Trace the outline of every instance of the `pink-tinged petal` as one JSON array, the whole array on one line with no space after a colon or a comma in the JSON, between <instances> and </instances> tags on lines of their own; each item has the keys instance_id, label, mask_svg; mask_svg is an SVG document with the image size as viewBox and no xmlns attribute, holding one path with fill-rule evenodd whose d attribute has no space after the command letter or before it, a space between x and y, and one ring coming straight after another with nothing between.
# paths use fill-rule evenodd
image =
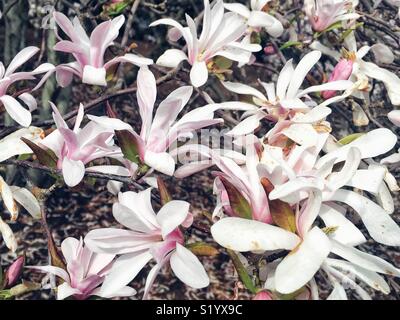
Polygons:
<instances>
[{"instance_id":1,"label":"pink-tinged petal","mask_svg":"<svg viewBox=\"0 0 400 320\"><path fill-rule=\"evenodd\" d=\"M64 139L65 144L67 151L67 155L72 157L79 148L79 143L77 135L71 130L67 128L60 128L59 131L62 136Z\"/></svg>"},{"instance_id":2,"label":"pink-tinged petal","mask_svg":"<svg viewBox=\"0 0 400 320\"><path fill-rule=\"evenodd\" d=\"M93 31L90 37L90 60L91 64L95 67L99 67L103 66L103 58L105 51L112 43L118 36L119 30L122 26L125 20L124 15L120 15L112 20L110 20L102 23L97 26Z\"/></svg>"},{"instance_id":3,"label":"pink-tinged petal","mask_svg":"<svg viewBox=\"0 0 400 320\"><path fill-rule=\"evenodd\" d=\"M200 87L206 83L208 79L208 71L207 66L205 61L198 61L196 60L192 66L190 73L190 77L192 85L195 87Z\"/></svg>"},{"instance_id":4,"label":"pink-tinged petal","mask_svg":"<svg viewBox=\"0 0 400 320\"><path fill-rule=\"evenodd\" d=\"M146 151L145 153L144 162L149 166L157 171L158 171L167 175L171 176L174 174L175 168L175 162L171 155L169 153L165 152L158 153L150 151Z\"/></svg>"},{"instance_id":5,"label":"pink-tinged petal","mask_svg":"<svg viewBox=\"0 0 400 320\"><path fill-rule=\"evenodd\" d=\"M67 237L61 244L61 249L64 257L67 263L68 264L72 263L77 257L79 246L80 248L80 241L76 239L71 237Z\"/></svg>"},{"instance_id":6,"label":"pink-tinged petal","mask_svg":"<svg viewBox=\"0 0 400 320\"><path fill-rule=\"evenodd\" d=\"M106 69L103 67L99 67L97 68L90 65L86 65L83 70L82 81L83 83L92 85L105 86L107 85L106 78Z\"/></svg>"},{"instance_id":7,"label":"pink-tinged petal","mask_svg":"<svg viewBox=\"0 0 400 320\"><path fill-rule=\"evenodd\" d=\"M145 66L153 64L153 60L136 55L134 54L128 53L123 56L117 57L112 59L105 64L104 67L106 70L113 65L117 64L118 63L129 63L135 65L139 67Z\"/></svg>"},{"instance_id":8,"label":"pink-tinged petal","mask_svg":"<svg viewBox=\"0 0 400 320\"><path fill-rule=\"evenodd\" d=\"M126 254L121 256L115 261L111 271L106 277L101 288L100 292L102 296L110 296L131 282L147 263L152 259L152 255L147 251L140 253L136 253Z\"/></svg>"},{"instance_id":9,"label":"pink-tinged petal","mask_svg":"<svg viewBox=\"0 0 400 320\"><path fill-rule=\"evenodd\" d=\"M56 80L58 84L62 87L66 87L71 84L71 83L73 79L73 75L76 74L80 76L80 74L77 70L79 69L72 68L66 65L60 65L56 67Z\"/></svg>"},{"instance_id":10,"label":"pink-tinged petal","mask_svg":"<svg viewBox=\"0 0 400 320\"><path fill-rule=\"evenodd\" d=\"M68 283L70 283L70 278L67 272L63 269L58 267L52 266L27 266L26 268L37 270L44 273L49 273L57 276L63 280Z\"/></svg>"},{"instance_id":11,"label":"pink-tinged petal","mask_svg":"<svg viewBox=\"0 0 400 320\"><path fill-rule=\"evenodd\" d=\"M291 250L300 242L300 238L295 234L278 227L272 225L257 221L233 217L228 217L220 220L211 227L211 232L215 241L222 246L229 249L242 252L251 251L260 251L284 249Z\"/></svg>"},{"instance_id":12,"label":"pink-tinged petal","mask_svg":"<svg viewBox=\"0 0 400 320\"><path fill-rule=\"evenodd\" d=\"M12 194L15 201L19 203L22 207L24 207L31 216L36 219L40 219L41 217L41 209L38 201L36 198L28 189L22 188L15 186L11 186Z\"/></svg>"},{"instance_id":13,"label":"pink-tinged petal","mask_svg":"<svg viewBox=\"0 0 400 320\"><path fill-rule=\"evenodd\" d=\"M14 261L5 272L3 280L6 281L2 284L10 288L14 286L17 282L22 274L25 262L25 256L19 256L18 258L14 260Z\"/></svg>"},{"instance_id":14,"label":"pink-tinged petal","mask_svg":"<svg viewBox=\"0 0 400 320\"><path fill-rule=\"evenodd\" d=\"M8 224L3 221L0 216L0 233L2 236L6 246L13 252L15 252L16 251L18 246L17 241L11 229Z\"/></svg>"},{"instance_id":15,"label":"pink-tinged petal","mask_svg":"<svg viewBox=\"0 0 400 320\"><path fill-rule=\"evenodd\" d=\"M91 258L87 267L87 274L90 275L96 275L103 276L109 272L112 264L113 259L115 258L115 254L99 253L92 253Z\"/></svg>"},{"instance_id":16,"label":"pink-tinged petal","mask_svg":"<svg viewBox=\"0 0 400 320\"><path fill-rule=\"evenodd\" d=\"M278 266L275 273L275 280L276 290L281 293L286 294L292 293L308 283L313 277L329 254L331 249L331 244L327 236L318 227L314 227L305 237L299 247L297 248L282 260L282 261Z\"/></svg>"},{"instance_id":17,"label":"pink-tinged petal","mask_svg":"<svg viewBox=\"0 0 400 320\"><path fill-rule=\"evenodd\" d=\"M353 68L354 62L353 60L341 59L336 65L329 78L328 83L340 80L348 80L353 72ZM331 98L336 95L336 90L335 89L322 92L323 99L327 99Z\"/></svg>"},{"instance_id":18,"label":"pink-tinged petal","mask_svg":"<svg viewBox=\"0 0 400 320\"><path fill-rule=\"evenodd\" d=\"M71 296L76 295L81 293L81 291L79 289L73 288L66 282L63 283L57 287L57 300L63 300Z\"/></svg>"},{"instance_id":19,"label":"pink-tinged petal","mask_svg":"<svg viewBox=\"0 0 400 320\"><path fill-rule=\"evenodd\" d=\"M400 245L400 228L396 223L384 209L369 199L353 191L341 189L338 190L326 200L331 201L337 201L345 203L354 209L360 216L371 237L378 242L390 246L396 246Z\"/></svg>"},{"instance_id":20,"label":"pink-tinged petal","mask_svg":"<svg viewBox=\"0 0 400 320\"><path fill-rule=\"evenodd\" d=\"M60 51L62 52L71 53L84 54L85 52L80 43L75 43L67 40L63 40L58 42L57 42L55 46L52 48L56 51Z\"/></svg>"},{"instance_id":21,"label":"pink-tinged petal","mask_svg":"<svg viewBox=\"0 0 400 320\"><path fill-rule=\"evenodd\" d=\"M71 22L63 13L59 12L54 12L53 15L54 19L57 24L68 37L74 42L80 42L80 40L76 33L72 23Z\"/></svg>"},{"instance_id":22,"label":"pink-tinged petal","mask_svg":"<svg viewBox=\"0 0 400 320\"><path fill-rule=\"evenodd\" d=\"M188 202L179 200L172 200L164 205L160 210L157 215L157 220L161 227L162 236L164 238L175 229L181 225L185 220L189 212L190 205Z\"/></svg>"},{"instance_id":23,"label":"pink-tinged petal","mask_svg":"<svg viewBox=\"0 0 400 320\"><path fill-rule=\"evenodd\" d=\"M68 158L64 158L62 164L62 172L64 179L65 183L70 187L73 187L79 184L82 180L84 176L85 172L85 167L81 160L75 161Z\"/></svg>"},{"instance_id":24,"label":"pink-tinged petal","mask_svg":"<svg viewBox=\"0 0 400 320\"><path fill-rule=\"evenodd\" d=\"M86 235L85 240L86 246L94 252L100 253L117 254L122 254L142 251L151 248L156 243L161 240L161 235L155 235L151 234L147 235L140 233L127 230L112 228L104 228L102 229L96 229L91 231Z\"/></svg>"},{"instance_id":25,"label":"pink-tinged petal","mask_svg":"<svg viewBox=\"0 0 400 320\"><path fill-rule=\"evenodd\" d=\"M0 97L0 100L3 104L7 113L9 114L12 119L22 126L27 127L29 126L32 120L32 116L29 110L26 109L14 98L11 96L5 95Z\"/></svg>"},{"instance_id":26,"label":"pink-tinged petal","mask_svg":"<svg viewBox=\"0 0 400 320\"><path fill-rule=\"evenodd\" d=\"M40 51L39 48L32 46L25 48L18 53L13 59L10 63L5 73L5 77L10 75L23 64L27 61L38 52Z\"/></svg>"},{"instance_id":27,"label":"pink-tinged petal","mask_svg":"<svg viewBox=\"0 0 400 320\"><path fill-rule=\"evenodd\" d=\"M193 88L190 86L184 86L175 90L168 95L159 105L155 114L151 127L150 136L148 144L156 143L166 135L168 134L168 130L172 125L181 111L188 102L193 92Z\"/></svg>"},{"instance_id":28,"label":"pink-tinged petal","mask_svg":"<svg viewBox=\"0 0 400 320\"><path fill-rule=\"evenodd\" d=\"M335 207L322 204L321 209L319 213L320 218L324 221L325 226L335 228L335 231L330 234L330 238L334 239L343 244L353 246L357 246L367 241L362 233L351 221L347 219L343 213L335 209Z\"/></svg>"},{"instance_id":29,"label":"pink-tinged petal","mask_svg":"<svg viewBox=\"0 0 400 320\"><path fill-rule=\"evenodd\" d=\"M181 245L177 242L176 250L171 256L170 261L171 267L175 275L183 282L187 285L194 288L203 288L208 286L210 282L209 278L203 266L199 260L192 252Z\"/></svg>"},{"instance_id":30,"label":"pink-tinged petal","mask_svg":"<svg viewBox=\"0 0 400 320\"><path fill-rule=\"evenodd\" d=\"M266 291L261 291L259 292L254 296L252 300L273 300L271 295Z\"/></svg>"},{"instance_id":31,"label":"pink-tinged petal","mask_svg":"<svg viewBox=\"0 0 400 320\"><path fill-rule=\"evenodd\" d=\"M112 130L126 130L133 131L133 130L132 126L127 123L126 123L119 119L115 118L111 118L104 116L99 116L90 115L86 116L92 121L104 127L108 128Z\"/></svg>"},{"instance_id":32,"label":"pink-tinged petal","mask_svg":"<svg viewBox=\"0 0 400 320\"><path fill-rule=\"evenodd\" d=\"M165 67L171 68L175 68L183 61L188 59L187 55L181 50L175 49L168 49L157 59L156 64Z\"/></svg>"},{"instance_id":33,"label":"pink-tinged petal","mask_svg":"<svg viewBox=\"0 0 400 320\"><path fill-rule=\"evenodd\" d=\"M52 107L53 113L52 113L54 121L58 129L63 128L68 128L68 126L61 115L54 103L53 104L50 100L49 102L50 106Z\"/></svg>"},{"instance_id":34,"label":"pink-tinged petal","mask_svg":"<svg viewBox=\"0 0 400 320\"><path fill-rule=\"evenodd\" d=\"M121 166L115 165L105 165L103 166L93 166L86 169L88 171L94 172L98 172L102 173L115 175L124 176L128 177L131 176L131 172L126 168Z\"/></svg>"},{"instance_id":35,"label":"pink-tinged petal","mask_svg":"<svg viewBox=\"0 0 400 320\"><path fill-rule=\"evenodd\" d=\"M138 91L137 92L137 99L139 107L139 110L142 121L142 126L140 135L142 139L146 141L148 137L152 120L154 104L156 100L157 92L156 81L154 75L147 67L143 67L139 69L137 80Z\"/></svg>"}]
</instances>

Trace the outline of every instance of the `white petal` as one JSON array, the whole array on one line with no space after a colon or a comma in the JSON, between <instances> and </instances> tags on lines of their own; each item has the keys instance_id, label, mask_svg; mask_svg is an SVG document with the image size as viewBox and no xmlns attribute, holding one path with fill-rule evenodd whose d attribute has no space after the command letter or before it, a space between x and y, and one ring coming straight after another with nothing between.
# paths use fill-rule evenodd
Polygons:
<instances>
[{"instance_id":1,"label":"white petal","mask_svg":"<svg viewBox=\"0 0 400 320\"><path fill-rule=\"evenodd\" d=\"M82 78L82 82L86 84L102 86L106 86L107 85L106 78L106 70L104 67L98 68L88 65L87 64L84 68Z\"/></svg>"},{"instance_id":2,"label":"white petal","mask_svg":"<svg viewBox=\"0 0 400 320\"><path fill-rule=\"evenodd\" d=\"M295 234L275 226L257 221L232 217L228 217L220 220L211 227L211 232L215 241L222 246L229 249L242 252L250 251L271 250L284 249L291 250L299 243L300 239Z\"/></svg>"},{"instance_id":3,"label":"white petal","mask_svg":"<svg viewBox=\"0 0 400 320\"><path fill-rule=\"evenodd\" d=\"M203 266L196 256L192 252L181 245L177 242L176 250L171 256L170 262L172 270L177 277L183 282L189 286L195 288L203 288L208 286L210 281L206 272Z\"/></svg>"},{"instance_id":4,"label":"white petal","mask_svg":"<svg viewBox=\"0 0 400 320\"><path fill-rule=\"evenodd\" d=\"M263 101L267 101L268 100L260 91L249 86L244 84L231 82L221 82L226 89L235 93L245 95L250 95L258 98Z\"/></svg>"},{"instance_id":5,"label":"white petal","mask_svg":"<svg viewBox=\"0 0 400 320\"><path fill-rule=\"evenodd\" d=\"M391 246L400 246L400 228L396 223L384 209L369 199L355 192L341 189L328 198L331 201L337 201L344 202L355 210L359 215L372 238L377 242Z\"/></svg>"},{"instance_id":6,"label":"white petal","mask_svg":"<svg viewBox=\"0 0 400 320\"><path fill-rule=\"evenodd\" d=\"M75 294L77 294L81 293L79 289L73 288L66 282L63 283L57 287L57 300L63 300Z\"/></svg>"},{"instance_id":7,"label":"white petal","mask_svg":"<svg viewBox=\"0 0 400 320\"><path fill-rule=\"evenodd\" d=\"M157 153L150 151L146 151L144 160L147 165L156 170L167 175L172 176L175 170L175 162L171 155L170 154L165 152L161 153Z\"/></svg>"},{"instance_id":8,"label":"white petal","mask_svg":"<svg viewBox=\"0 0 400 320\"><path fill-rule=\"evenodd\" d=\"M160 210L157 215L157 220L161 227L162 235L164 238L175 229L184 222L189 212L189 208L190 204L188 202L184 201L177 200L173 200L165 204Z\"/></svg>"},{"instance_id":9,"label":"white petal","mask_svg":"<svg viewBox=\"0 0 400 320\"><path fill-rule=\"evenodd\" d=\"M331 243L325 234L318 227L314 227L305 237L299 247L297 248L282 260L282 261L278 266L275 273L275 283L277 291L286 294L291 293L299 289L310 281L314 275L320 268L321 265L329 254L331 249Z\"/></svg>"},{"instance_id":10,"label":"white petal","mask_svg":"<svg viewBox=\"0 0 400 320\"><path fill-rule=\"evenodd\" d=\"M0 194L6 208L10 213L12 218L12 220L16 220L18 216L18 208L15 203L13 195L12 190L4 180L1 175L0 177Z\"/></svg>"},{"instance_id":11,"label":"white petal","mask_svg":"<svg viewBox=\"0 0 400 320\"><path fill-rule=\"evenodd\" d=\"M8 224L7 224L0 218L0 232L7 247L8 248L13 252L15 252L17 249L18 245L15 237L11 229Z\"/></svg>"},{"instance_id":12,"label":"white petal","mask_svg":"<svg viewBox=\"0 0 400 320\"><path fill-rule=\"evenodd\" d=\"M77 161L71 160L68 158L64 158L62 164L62 171L65 183L70 187L73 187L79 184L82 180L84 176L85 172L85 167L81 160Z\"/></svg>"},{"instance_id":13,"label":"white petal","mask_svg":"<svg viewBox=\"0 0 400 320\"><path fill-rule=\"evenodd\" d=\"M356 265L368 270L376 272L395 276L400 277L400 269L396 268L392 265L386 261L378 257L361 251L355 248L348 246L342 244L338 242L333 240L332 243L332 253L333 253L343 258Z\"/></svg>"},{"instance_id":14,"label":"white petal","mask_svg":"<svg viewBox=\"0 0 400 320\"><path fill-rule=\"evenodd\" d=\"M336 230L330 234L330 237L344 244L354 246L359 245L366 242L365 238L361 231L350 221L340 212L333 207L328 206L323 204L320 211L319 215L324 222L326 227L336 228Z\"/></svg>"},{"instance_id":15,"label":"white petal","mask_svg":"<svg viewBox=\"0 0 400 320\"><path fill-rule=\"evenodd\" d=\"M207 67L206 62L202 61L201 62L197 61L195 61L192 67L190 72L190 76L191 82L194 87L200 87L206 83L208 78L208 71Z\"/></svg>"},{"instance_id":16,"label":"white petal","mask_svg":"<svg viewBox=\"0 0 400 320\"><path fill-rule=\"evenodd\" d=\"M36 219L40 219L41 217L41 211L39 203L35 196L28 190L27 189L14 186L12 186L11 189L12 190L14 199L23 207L25 208L32 217Z\"/></svg>"},{"instance_id":17,"label":"white petal","mask_svg":"<svg viewBox=\"0 0 400 320\"><path fill-rule=\"evenodd\" d=\"M10 116L15 121L22 126L27 127L29 126L32 120L32 117L30 111L26 109L14 98L10 96L6 95L0 97L0 100L3 104L7 112Z\"/></svg>"},{"instance_id":18,"label":"white petal","mask_svg":"<svg viewBox=\"0 0 400 320\"><path fill-rule=\"evenodd\" d=\"M106 277L101 288L100 293L103 296L112 296L122 288L123 288L133 280L136 276L143 268L152 258L152 255L148 251L144 251L146 252L138 253L126 254L119 257L114 263L112 268L110 272Z\"/></svg>"},{"instance_id":19,"label":"white petal","mask_svg":"<svg viewBox=\"0 0 400 320\"><path fill-rule=\"evenodd\" d=\"M186 55L182 50L174 49L168 49L159 57L156 63L156 64L164 67L175 68L183 61L188 59Z\"/></svg>"}]
</instances>

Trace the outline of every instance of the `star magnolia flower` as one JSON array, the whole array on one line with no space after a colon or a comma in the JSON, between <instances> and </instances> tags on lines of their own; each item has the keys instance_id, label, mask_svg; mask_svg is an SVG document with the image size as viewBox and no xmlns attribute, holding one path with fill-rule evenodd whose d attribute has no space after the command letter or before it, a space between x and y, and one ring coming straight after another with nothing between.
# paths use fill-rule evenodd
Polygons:
<instances>
[{"instance_id":1,"label":"star magnolia flower","mask_svg":"<svg viewBox=\"0 0 400 320\"><path fill-rule=\"evenodd\" d=\"M312 51L304 56L294 69L292 59L288 61L281 71L277 80L276 89L274 83L261 83L267 93L267 97L261 92L247 85L230 82L223 82L223 84L228 90L239 94L243 94L253 96L253 102L262 108L257 108L245 114L246 118L241 123L231 130L228 134L233 135L244 135L253 132L259 125L261 119L266 118L277 121L286 119L288 117L293 117L294 113L300 111L305 113L309 111L311 106L315 106L317 104L308 97L309 93L327 90L345 90L352 87L352 81L336 81L310 87L304 90L299 90L305 78L313 66L317 63L321 56L321 52L317 51ZM320 105L321 107L329 105L332 100L327 100Z\"/></svg>"},{"instance_id":2,"label":"star magnolia flower","mask_svg":"<svg viewBox=\"0 0 400 320\"><path fill-rule=\"evenodd\" d=\"M40 205L35 197L28 189L15 186L9 186L4 180L2 176L0 176L0 194L3 201L5 207L9 212L11 216L11 221L16 221L19 213L19 209L16 203L20 204L20 205L26 209L28 213L32 215L32 217L36 219L40 219L41 215ZM0 218L0 232L2 235L6 245L11 251L15 252L17 248L17 243L12 231L8 225Z\"/></svg>"},{"instance_id":3,"label":"star magnolia flower","mask_svg":"<svg viewBox=\"0 0 400 320\"><path fill-rule=\"evenodd\" d=\"M39 48L31 46L23 49L18 53L10 63L6 70L2 62L0 62L0 100L9 116L22 126L27 127L29 126L32 120L31 112L37 108L37 103L34 97L29 92L25 92L18 95L18 99L28 106L28 110L22 106L20 102L15 98L13 96L7 95L8 88L13 84L20 81L29 80L36 80L35 76L41 74L45 73L40 82L30 91L34 91L40 87L51 73L55 69L53 65L49 63L42 64L32 71L28 72L15 72L20 67L39 51Z\"/></svg>"},{"instance_id":4,"label":"star magnolia flower","mask_svg":"<svg viewBox=\"0 0 400 320\"><path fill-rule=\"evenodd\" d=\"M260 181L260 177L257 171L257 165L259 161L256 149L253 144L248 144L244 167L240 166L236 163L243 159L235 155L231 154L232 158L221 155L215 151L204 146L200 149L196 147L190 148L183 148L182 152L192 151L198 152L203 156L210 159L211 161L190 162L182 166L176 171L175 176L179 178L183 178L213 165L215 165L222 171L214 173L217 177L214 183L214 191L217 195L217 205L212 216L220 215L221 210L232 216L239 216L244 212L238 212L234 207L234 203L238 193L243 197L242 201L247 202L250 207L249 215L255 220L261 221L269 223L272 221L268 203L268 198Z\"/></svg>"},{"instance_id":5,"label":"star magnolia flower","mask_svg":"<svg viewBox=\"0 0 400 320\"><path fill-rule=\"evenodd\" d=\"M214 111L222 107L219 105L209 105L195 109L187 113L178 120L176 119L191 97L193 90L192 86L185 86L177 89L170 93L168 97L160 103L154 116L153 111L157 93L156 81L152 72L145 67L139 69L137 84L138 82L138 90L137 97L142 124L140 136L135 133L131 126L119 120L106 117L102 117L88 116L91 120L96 122L113 130L130 130L136 137L141 161L154 169L167 175L173 175L175 168L175 161L171 154L167 151L179 138L186 137L193 131L216 124L222 123L223 119L214 119Z\"/></svg>"},{"instance_id":6,"label":"star magnolia flower","mask_svg":"<svg viewBox=\"0 0 400 320\"><path fill-rule=\"evenodd\" d=\"M279 262L275 270L269 275L264 288L284 294L292 293L306 285L312 280L316 272L321 269L325 270L329 267L329 271L337 276L341 274L345 277L344 273L334 270L333 266L342 270L351 272L373 287L387 294L390 290L386 282L376 272L393 275L400 276L400 270L380 258L364 253L350 245L344 244L336 240L331 239L328 234L313 224L318 215L322 214L326 229L333 228L340 231L340 236L347 240L351 238L363 237L361 232L339 212L335 211L329 206L321 206L322 195L320 191L309 189L309 196L307 201L301 204L301 209L296 209L296 226L297 234L275 226L257 221L240 218L223 218L212 226L211 232L216 242L227 248L241 252L252 251L259 252L281 250L291 250L289 254ZM349 261L327 258L331 252L336 255Z\"/></svg>"},{"instance_id":7,"label":"star magnolia flower","mask_svg":"<svg viewBox=\"0 0 400 320\"><path fill-rule=\"evenodd\" d=\"M170 201L161 208L157 215L153 211L151 203L151 188L144 191L137 193L131 191L119 194L117 203L113 204L113 215L118 222L130 230L111 228L98 229L90 231L86 237L86 242L89 247L96 252L112 253L120 255L106 279L100 291L104 294L115 291L131 282L145 265L153 258L157 263L150 272L146 281L144 297L145 298L159 271L163 265L169 262L174 273L182 282L194 288L202 288L209 285L209 279L201 263L193 253L184 247L185 239L180 226L189 227L193 219L189 213L189 203L177 200Z\"/></svg>"},{"instance_id":8,"label":"star magnolia flower","mask_svg":"<svg viewBox=\"0 0 400 320\"><path fill-rule=\"evenodd\" d=\"M276 160L282 158L282 151L266 147L261 162L262 175L268 178L274 186L274 190L269 195L270 200L278 199L293 204L307 198L309 194L309 189L322 191L322 203L340 202L352 207L359 215L372 238L376 241L388 245L395 246L400 244L400 228L390 217L389 213L379 205L365 197L355 192L341 187L347 186L366 191L378 197L381 202L391 201L387 197L390 193L385 191L386 187L383 181L386 171L383 167L372 165L366 169L358 169L361 159L366 159L378 156L387 152L392 149L396 142L396 137L389 129L376 129L346 145L333 150L322 157L317 157L325 142L327 134L321 134L321 141L314 147L296 146L285 161ZM341 170L337 172L333 171L334 164L344 163Z\"/></svg>"},{"instance_id":9,"label":"star magnolia flower","mask_svg":"<svg viewBox=\"0 0 400 320\"><path fill-rule=\"evenodd\" d=\"M352 61L346 68L345 72L347 76L347 69L352 64L352 71L350 79L354 84L352 89L346 96L352 94L358 98L369 99L367 91L369 90L368 79L370 78L382 81L386 88L390 100L393 105L400 105L400 78L392 72L380 67L373 63L364 61L363 58L369 51L378 48L377 51L380 56L377 60L389 62L392 61L393 53L386 47L382 50L383 45L379 44L371 46L364 46L357 50L357 45L353 31L345 40L345 45L348 50L344 50L344 58L340 53L336 52L316 41L310 45L311 48L319 50L325 54L330 56L340 62L343 58ZM335 97L329 100L336 102Z\"/></svg>"},{"instance_id":10,"label":"star magnolia flower","mask_svg":"<svg viewBox=\"0 0 400 320\"><path fill-rule=\"evenodd\" d=\"M337 22L342 21L349 21L356 20L360 16L353 12L354 8L358 5L358 1L338 0L306 0L304 8L314 30L320 32L324 31L326 29Z\"/></svg>"},{"instance_id":11,"label":"star magnolia flower","mask_svg":"<svg viewBox=\"0 0 400 320\"><path fill-rule=\"evenodd\" d=\"M56 33L59 42L54 46L54 50L69 53L73 55L76 61L69 63L57 66L56 71L57 82L63 87L68 86L71 82L74 74L82 79L83 83L102 86L106 86L106 71L112 66L118 63L127 62L138 66L149 65L153 63L152 59L143 58L130 53L112 59L104 64L104 57L106 49L113 44L113 41L118 37L119 31L123 24L125 19L123 15L117 17L112 20L106 21L98 25L93 31L89 37L81 25L79 20L76 16L72 22L63 14L59 12L54 12L54 19L59 28L67 35L70 40L64 40Z\"/></svg>"},{"instance_id":12,"label":"star magnolia flower","mask_svg":"<svg viewBox=\"0 0 400 320\"><path fill-rule=\"evenodd\" d=\"M66 270L53 266L31 266L30 268L55 275L65 281L57 287L57 299L62 300L72 296L76 299L81 300L87 299L91 296L98 296L107 298L136 295L136 291L132 288L124 286L106 295L101 292L99 286L103 283L105 278L112 268L115 255L108 253L94 253L85 245L82 239L78 240L70 237L64 240L61 245L62 254L66 262Z\"/></svg>"},{"instance_id":13,"label":"star magnolia flower","mask_svg":"<svg viewBox=\"0 0 400 320\"><path fill-rule=\"evenodd\" d=\"M244 5L240 3L227 3L223 6L228 10L236 13L241 16L245 18L248 26L248 32L250 35L252 31L260 31L263 27L272 37L279 37L283 32L283 27L280 21L275 18L267 13L263 11L264 8L270 0L252 0L249 9Z\"/></svg>"},{"instance_id":14,"label":"star magnolia flower","mask_svg":"<svg viewBox=\"0 0 400 320\"><path fill-rule=\"evenodd\" d=\"M80 183L84 176L85 172L85 164L99 158L117 156L121 154L120 148L115 146L113 141L114 131L93 121L89 122L82 130L80 126L84 116L84 108L81 103L74 127L71 131L60 114L55 105L51 103L53 110L53 116L57 129L40 141L41 145L53 151L58 158L57 165L58 169L61 169L65 182L68 186L73 187Z\"/></svg>"},{"instance_id":15,"label":"star magnolia flower","mask_svg":"<svg viewBox=\"0 0 400 320\"><path fill-rule=\"evenodd\" d=\"M187 60L192 66L190 74L191 84L197 88L205 84L208 78L208 72L207 63L216 56L222 56L234 61L245 64L250 62L251 52L256 52L262 50L261 46L254 44L236 42L245 34L247 27L243 18L232 12L224 14L224 5L222 0L218 0L212 8L210 8L209 0L204 0L204 13L202 31L199 39L197 35L197 28L194 20L186 14L186 19L188 27L184 27L173 19L161 19L149 24L152 27L162 24L174 27L175 33L184 38L187 45L188 54L181 50L175 49L169 49L157 60L157 64L163 66L173 68L177 67L183 60Z\"/></svg>"}]
</instances>

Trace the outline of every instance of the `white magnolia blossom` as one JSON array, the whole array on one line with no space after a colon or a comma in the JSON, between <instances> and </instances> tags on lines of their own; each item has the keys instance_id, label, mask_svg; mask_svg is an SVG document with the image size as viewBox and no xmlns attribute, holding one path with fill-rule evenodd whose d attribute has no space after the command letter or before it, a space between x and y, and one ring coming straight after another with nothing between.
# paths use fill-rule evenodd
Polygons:
<instances>
[{"instance_id":1,"label":"white magnolia blossom","mask_svg":"<svg viewBox=\"0 0 400 320\"><path fill-rule=\"evenodd\" d=\"M340 101L340 96L329 99L320 104L320 109L312 110L318 104L309 97L310 93L328 90L346 90L351 88L352 82L344 80L335 81L320 85L312 86L306 89L301 89L304 80L312 68L319 60L321 56L321 52L316 50L306 54L294 69L292 58L289 60L282 69L276 83L270 83L260 82L267 95L254 88L244 84L229 82L223 82L224 87L233 92L243 95L249 95L253 97L254 103L260 107L245 114L246 118L228 133L232 135L244 135L253 132L259 125L261 119L265 118L270 119L275 121L288 119L292 118L298 112L305 113L300 122L313 122L318 121L326 117L331 111L327 108L322 108L333 102ZM313 113L307 116L307 112Z\"/></svg>"},{"instance_id":2,"label":"white magnolia blossom","mask_svg":"<svg viewBox=\"0 0 400 320\"><path fill-rule=\"evenodd\" d=\"M352 32L345 38L345 46L348 50L346 53L344 58L352 63L352 71L349 80L353 81L354 85L352 90L352 94L357 97L369 100L368 90L370 90L369 79L374 79L383 82L386 88L389 99L393 105L400 105L400 78L395 74L383 68L372 62L364 61L363 59L370 50L375 51L378 61L382 61L386 63L391 63L393 60L393 54L389 48L380 44L376 44L372 46L364 46L357 50L357 43L355 39L354 32ZM327 55L332 57L338 61L340 61L343 55L329 48L317 41L315 41L309 46L312 48L320 51Z\"/></svg>"},{"instance_id":3,"label":"white magnolia blossom","mask_svg":"<svg viewBox=\"0 0 400 320\"><path fill-rule=\"evenodd\" d=\"M187 60L191 66L190 77L192 85L196 87L200 87L206 83L208 78L208 69L207 65L210 60L217 56L222 56L234 61L244 64L249 63L252 52L256 52L262 50L260 45L243 42L238 42L246 32L247 28L244 18L233 12L228 13L224 13L224 4L222 0L217 0L214 6L211 8L208 0L204 0L204 11L202 31L198 38L196 23L190 16L186 15L186 21L188 26L184 27L174 20L168 18L158 20L149 25L152 27L162 24L172 26L179 36L184 38L187 46L187 55L184 51L177 49L168 49L163 55L159 57L156 63L162 66L173 68L177 67L182 61Z\"/></svg>"}]
</instances>

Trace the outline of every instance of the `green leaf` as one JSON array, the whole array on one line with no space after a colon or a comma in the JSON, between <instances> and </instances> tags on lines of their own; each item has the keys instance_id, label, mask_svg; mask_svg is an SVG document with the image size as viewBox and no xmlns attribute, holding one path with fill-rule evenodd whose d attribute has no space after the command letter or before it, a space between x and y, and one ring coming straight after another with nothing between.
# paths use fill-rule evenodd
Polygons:
<instances>
[{"instance_id":1,"label":"green leaf","mask_svg":"<svg viewBox=\"0 0 400 320\"><path fill-rule=\"evenodd\" d=\"M352 142L360 137L364 135L364 133L353 133L355 134L351 134L339 140L338 143L342 145L346 145Z\"/></svg>"},{"instance_id":2,"label":"green leaf","mask_svg":"<svg viewBox=\"0 0 400 320\"><path fill-rule=\"evenodd\" d=\"M227 251L232 261L239 276L241 280L245 286L251 293L256 294L258 290L254 284L246 269L235 252L229 249L227 249Z\"/></svg>"},{"instance_id":3,"label":"green leaf","mask_svg":"<svg viewBox=\"0 0 400 320\"><path fill-rule=\"evenodd\" d=\"M302 46L302 42L293 41L289 41L285 43L278 49L283 50L290 47L295 46Z\"/></svg>"},{"instance_id":4,"label":"green leaf","mask_svg":"<svg viewBox=\"0 0 400 320\"><path fill-rule=\"evenodd\" d=\"M36 156L40 164L52 168L56 168L58 159L57 158L53 152L49 150L45 150L40 147L31 141L23 137L21 137L21 139L33 152Z\"/></svg>"},{"instance_id":5,"label":"green leaf","mask_svg":"<svg viewBox=\"0 0 400 320\"><path fill-rule=\"evenodd\" d=\"M185 246L193 253L198 256L215 256L219 254L219 252L216 248L209 244L202 242L196 242Z\"/></svg>"},{"instance_id":6,"label":"green leaf","mask_svg":"<svg viewBox=\"0 0 400 320\"><path fill-rule=\"evenodd\" d=\"M221 181L223 184L227 192L229 199L230 205L234 213L238 216L247 219L252 219L252 209L249 203L244 197L236 188L236 187L224 178L220 177Z\"/></svg>"},{"instance_id":7,"label":"green leaf","mask_svg":"<svg viewBox=\"0 0 400 320\"><path fill-rule=\"evenodd\" d=\"M226 58L221 56L217 56L214 60L215 65L220 69L230 69L232 65L232 61Z\"/></svg>"},{"instance_id":8,"label":"green leaf","mask_svg":"<svg viewBox=\"0 0 400 320\"><path fill-rule=\"evenodd\" d=\"M125 158L137 164L141 164L139 153L139 146L138 137L136 136L131 132L127 130L117 130L115 131L119 144L119 145Z\"/></svg>"}]
</instances>

